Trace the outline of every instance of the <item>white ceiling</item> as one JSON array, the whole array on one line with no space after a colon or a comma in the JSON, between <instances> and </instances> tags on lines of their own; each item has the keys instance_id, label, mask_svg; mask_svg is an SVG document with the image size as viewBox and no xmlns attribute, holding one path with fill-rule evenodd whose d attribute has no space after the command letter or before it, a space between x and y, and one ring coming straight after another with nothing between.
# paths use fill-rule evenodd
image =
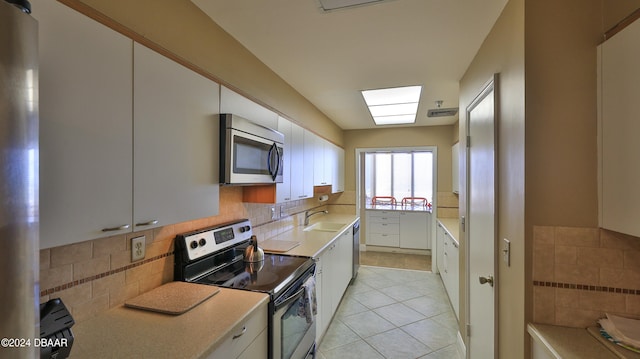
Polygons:
<instances>
[{"instance_id":1,"label":"white ceiling","mask_svg":"<svg viewBox=\"0 0 640 359\"><path fill-rule=\"evenodd\" d=\"M459 81L508 0L392 0L327 12L323 11L318 0L191 0L219 25L343 129L359 129L375 127L359 90L422 84L423 88L415 126L453 124L459 116L427 118L427 110L436 107L435 101L443 100L443 108L458 107L458 93Z\"/></svg>"}]
</instances>

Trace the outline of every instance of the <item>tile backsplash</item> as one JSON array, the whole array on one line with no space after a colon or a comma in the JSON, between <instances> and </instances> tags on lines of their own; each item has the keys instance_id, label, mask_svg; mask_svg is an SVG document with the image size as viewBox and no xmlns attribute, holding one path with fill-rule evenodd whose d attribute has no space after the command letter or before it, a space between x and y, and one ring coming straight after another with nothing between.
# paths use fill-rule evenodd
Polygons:
<instances>
[{"instance_id":1,"label":"tile backsplash","mask_svg":"<svg viewBox=\"0 0 640 359\"><path fill-rule=\"evenodd\" d=\"M220 213L215 216L139 232L86 241L69 245L40 250L40 301L44 302L52 298L60 297L71 312L77 323L115 306L121 305L127 300L173 280L173 240L177 234L242 218L249 218L252 222L255 234L262 239L266 239L289 230L303 222L304 210L325 206L333 213L355 213L355 194L348 192L332 195L328 202L320 203L314 198L278 204L262 204L242 203L242 187L220 187ZM141 235L146 236L146 254L143 260L131 262L130 239ZM272 219L272 206L275 210L276 219Z\"/></svg>"},{"instance_id":2,"label":"tile backsplash","mask_svg":"<svg viewBox=\"0 0 640 359\"><path fill-rule=\"evenodd\" d=\"M534 322L581 328L596 325L598 319L609 313L632 318L640 318L640 238L630 236L598 228L580 228L537 226L534 229L533 244L533 266Z\"/></svg>"}]
</instances>

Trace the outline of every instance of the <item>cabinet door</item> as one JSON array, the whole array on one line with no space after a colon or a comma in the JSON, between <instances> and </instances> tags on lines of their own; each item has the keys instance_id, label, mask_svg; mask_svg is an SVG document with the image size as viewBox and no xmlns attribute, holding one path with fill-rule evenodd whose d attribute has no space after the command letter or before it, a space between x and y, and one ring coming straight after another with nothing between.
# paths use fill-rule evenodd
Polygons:
<instances>
[{"instance_id":1,"label":"cabinet door","mask_svg":"<svg viewBox=\"0 0 640 359\"><path fill-rule=\"evenodd\" d=\"M335 193L340 192L344 192L345 188L345 182L344 178L345 174L345 153L344 149L334 145L334 149L336 153L336 163L334 164L332 186L332 192Z\"/></svg>"},{"instance_id":2,"label":"cabinet door","mask_svg":"<svg viewBox=\"0 0 640 359\"><path fill-rule=\"evenodd\" d=\"M303 163L303 167L304 169L302 174L303 180L303 189L302 198L309 198L313 197L314 193L314 177L315 157L314 148L315 142L313 133L305 129L303 136L304 140Z\"/></svg>"},{"instance_id":3,"label":"cabinet door","mask_svg":"<svg viewBox=\"0 0 640 359\"><path fill-rule=\"evenodd\" d=\"M218 175L218 111L219 85L141 45L136 43L134 47L134 220L138 230L216 215L218 211L219 192Z\"/></svg>"},{"instance_id":4,"label":"cabinet door","mask_svg":"<svg viewBox=\"0 0 640 359\"><path fill-rule=\"evenodd\" d=\"M292 187L291 174L292 164L293 148L292 127L292 123L285 118L279 117L278 122L278 131L284 135L284 153L283 164L284 168L283 173L283 183L276 183L276 202L280 203L292 200Z\"/></svg>"},{"instance_id":5,"label":"cabinet door","mask_svg":"<svg viewBox=\"0 0 640 359\"><path fill-rule=\"evenodd\" d=\"M638 163L638 153L640 153L640 142L637 137L640 132L640 109L639 105L640 83L640 70L638 66L640 59L640 21L637 20L602 44L600 60L601 78L600 107L601 113L599 133L602 141L601 149L600 184L601 189L600 212L600 225L604 228L638 237L640 233L640 222L637 217L640 212L640 167Z\"/></svg>"},{"instance_id":6,"label":"cabinet door","mask_svg":"<svg viewBox=\"0 0 640 359\"><path fill-rule=\"evenodd\" d=\"M278 125L278 114L231 90L221 85L220 100L220 113L229 113L237 115L258 124L271 129L276 129Z\"/></svg>"},{"instance_id":7,"label":"cabinet door","mask_svg":"<svg viewBox=\"0 0 640 359\"><path fill-rule=\"evenodd\" d=\"M459 252L458 245L449 235L447 240L449 240L447 249L448 263L447 267L448 273L448 284L447 289L450 300L455 313L457 318L459 314Z\"/></svg>"},{"instance_id":8,"label":"cabinet door","mask_svg":"<svg viewBox=\"0 0 640 359\"><path fill-rule=\"evenodd\" d=\"M325 177L325 153L324 144L325 140L318 136L314 135L314 185L317 186L325 185L329 184L327 179Z\"/></svg>"},{"instance_id":9,"label":"cabinet door","mask_svg":"<svg viewBox=\"0 0 640 359\"><path fill-rule=\"evenodd\" d=\"M313 197L313 146L309 142L311 137L307 135L307 131L301 127L295 124L291 124L292 149L291 150L291 164L290 169L292 174L290 179L291 185L291 199L295 200Z\"/></svg>"},{"instance_id":10,"label":"cabinet door","mask_svg":"<svg viewBox=\"0 0 640 359\"><path fill-rule=\"evenodd\" d=\"M438 221L436 231L436 263L439 273L443 276L445 268L444 269L445 237L445 233L444 229Z\"/></svg>"},{"instance_id":11,"label":"cabinet door","mask_svg":"<svg viewBox=\"0 0 640 359\"><path fill-rule=\"evenodd\" d=\"M334 293L336 289L334 273L335 271L335 257L334 253L335 248L333 244L321 254L320 259L322 263L322 282L320 296L322 301L317 305L321 306L321 317L320 321L321 325L318 329L319 333L324 333L328 327L332 318L334 310Z\"/></svg>"},{"instance_id":12,"label":"cabinet door","mask_svg":"<svg viewBox=\"0 0 640 359\"><path fill-rule=\"evenodd\" d=\"M39 23L40 194L40 248L47 248L131 231L130 228L112 231L102 230L131 224L132 170L132 91L131 87L132 75L132 41L108 28L56 1L44 0L32 0L33 15Z\"/></svg>"},{"instance_id":13,"label":"cabinet door","mask_svg":"<svg viewBox=\"0 0 640 359\"><path fill-rule=\"evenodd\" d=\"M336 305L339 303L351 280L353 271L353 252L354 248L353 241L353 232L352 228L348 228L340 237L338 246L339 264L339 276L341 285L336 298Z\"/></svg>"},{"instance_id":14,"label":"cabinet door","mask_svg":"<svg viewBox=\"0 0 640 359\"><path fill-rule=\"evenodd\" d=\"M459 142L452 146L452 192L455 193L459 193Z\"/></svg>"},{"instance_id":15,"label":"cabinet door","mask_svg":"<svg viewBox=\"0 0 640 359\"><path fill-rule=\"evenodd\" d=\"M426 212L400 212L400 226L399 230L400 236L400 248L421 249L429 249L429 244L428 225Z\"/></svg>"}]
</instances>

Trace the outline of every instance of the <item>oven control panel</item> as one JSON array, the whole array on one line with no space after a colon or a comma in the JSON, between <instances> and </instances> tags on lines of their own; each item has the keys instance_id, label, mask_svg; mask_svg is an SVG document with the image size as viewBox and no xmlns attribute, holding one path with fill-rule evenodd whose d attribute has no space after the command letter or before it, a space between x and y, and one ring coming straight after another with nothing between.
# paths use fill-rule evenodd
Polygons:
<instances>
[{"instance_id":1,"label":"oven control panel","mask_svg":"<svg viewBox=\"0 0 640 359\"><path fill-rule=\"evenodd\" d=\"M204 257L242 242L250 239L253 233L251 224L249 220L241 221L207 229L188 233L178 236L177 241L184 241L179 245L185 250L189 260L193 260Z\"/></svg>"}]
</instances>

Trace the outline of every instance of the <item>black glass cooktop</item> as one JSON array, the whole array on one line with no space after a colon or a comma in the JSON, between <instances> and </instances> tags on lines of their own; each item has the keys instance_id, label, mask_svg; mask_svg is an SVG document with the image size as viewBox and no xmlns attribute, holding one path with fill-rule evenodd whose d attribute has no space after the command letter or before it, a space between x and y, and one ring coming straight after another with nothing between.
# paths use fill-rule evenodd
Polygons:
<instances>
[{"instance_id":1,"label":"black glass cooktop","mask_svg":"<svg viewBox=\"0 0 640 359\"><path fill-rule=\"evenodd\" d=\"M265 260L261 262L247 263L240 259L226 266L195 281L197 283L215 285L223 287L265 292L275 295L288 286L288 284L313 265L313 261L309 258L269 254L265 254Z\"/></svg>"}]
</instances>

